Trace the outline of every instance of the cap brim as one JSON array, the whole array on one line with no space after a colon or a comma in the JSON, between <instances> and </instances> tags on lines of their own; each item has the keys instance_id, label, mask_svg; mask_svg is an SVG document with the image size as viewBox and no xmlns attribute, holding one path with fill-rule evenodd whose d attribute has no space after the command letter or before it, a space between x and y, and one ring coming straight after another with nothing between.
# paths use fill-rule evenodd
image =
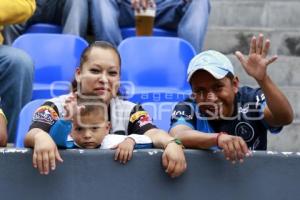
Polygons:
<instances>
[{"instance_id":1,"label":"cap brim","mask_svg":"<svg viewBox=\"0 0 300 200\"><path fill-rule=\"evenodd\" d=\"M227 75L228 71L218 68L217 67L213 70L212 71L211 67L203 66L202 67L192 71L192 72L189 73L187 81L189 82L192 76L196 71L200 70L204 70L210 73L213 77L217 79L221 79L225 77Z\"/></svg>"}]
</instances>

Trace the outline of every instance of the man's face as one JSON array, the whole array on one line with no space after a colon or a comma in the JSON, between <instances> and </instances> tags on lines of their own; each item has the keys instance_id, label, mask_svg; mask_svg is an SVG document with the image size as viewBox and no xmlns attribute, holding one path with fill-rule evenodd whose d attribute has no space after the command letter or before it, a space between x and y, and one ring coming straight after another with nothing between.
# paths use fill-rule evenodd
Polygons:
<instances>
[{"instance_id":1,"label":"man's face","mask_svg":"<svg viewBox=\"0 0 300 200\"><path fill-rule=\"evenodd\" d=\"M190 82L192 87L193 95L197 104L200 108L201 112L210 118L217 119L221 119L225 117L231 117L234 111L234 100L235 96L238 91L238 80L235 76L232 81L229 77L225 77L222 79L217 79L213 77L210 73L204 70L198 70L192 77Z\"/></svg>"},{"instance_id":2,"label":"man's face","mask_svg":"<svg viewBox=\"0 0 300 200\"><path fill-rule=\"evenodd\" d=\"M91 115L84 115L86 116L81 116L75 119L73 123L73 128L71 134L71 136L74 140L74 142L83 148L92 149L99 147L103 140L105 136L109 133L110 125L108 121L103 120L103 117L99 116Z\"/></svg>"}]
</instances>

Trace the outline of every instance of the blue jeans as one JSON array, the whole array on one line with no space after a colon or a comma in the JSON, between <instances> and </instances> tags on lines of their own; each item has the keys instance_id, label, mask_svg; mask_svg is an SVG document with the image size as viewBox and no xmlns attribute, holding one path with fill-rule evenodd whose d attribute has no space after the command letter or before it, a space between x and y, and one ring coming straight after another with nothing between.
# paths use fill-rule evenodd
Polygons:
<instances>
[{"instance_id":1,"label":"blue jeans","mask_svg":"<svg viewBox=\"0 0 300 200\"><path fill-rule=\"evenodd\" d=\"M8 120L8 142L14 142L19 113L24 105L31 100L32 90L32 84L34 69L33 63L30 57L25 53L21 50L10 47L4 45L0 45L0 94L1 100L0 105L4 112Z\"/></svg>"},{"instance_id":2,"label":"blue jeans","mask_svg":"<svg viewBox=\"0 0 300 200\"><path fill-rule=\"evenodd\" d=\"M188 41L193 45L197 52L201 52L208 24L208 19L210 11L210 4L209 0L193 0L189 3L184 3L183 0L156 0L157 8L157 13L155 21L155 27L177 31L178 36ZM91 23L97 40L105 40L110 42L116 46L122 41L120 27L133 27L135 23L134 20L134 14L131 5L130 0L90 0L90 7Z\"/></svg>"},{"instance_id":3,"label":"blue jeans","mask_svg":"<svg viewBox=\"0 0 300 200\"><path fill-rule=\"evenodd\" d=\"M36 23L47 23L61 25L63 29L63 34L70 34L77 35L82 37L86 36L88 21L88 0L36 0L37 4L37 8L34 15L29 19L26 23L18 25L13 25L5 27L3 35L5 39L5 44L11 44L19 36L24 33L29 26Z\"/></svg>"}]
</instances>

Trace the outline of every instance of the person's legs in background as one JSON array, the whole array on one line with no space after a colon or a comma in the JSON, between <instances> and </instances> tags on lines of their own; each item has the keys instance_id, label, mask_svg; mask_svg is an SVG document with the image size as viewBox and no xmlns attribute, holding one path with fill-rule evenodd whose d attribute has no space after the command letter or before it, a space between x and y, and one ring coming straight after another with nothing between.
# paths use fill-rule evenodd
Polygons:
<instances>
[{"instance_id":1,"label":"person's legs in background","mask_svg":"<svg viewBox=\"0 0 300 200\"><path fill-rule=\"evenodd\" d=\"M94 33L96 40L104 40L109 42L116 46L123 40L121 34L120 27L134 26L133 10L131 6L131 0L91 0L90 11L92 27L93 27Z\"/></svg>"},{"instance_id":2,"label":"person's legs in background","mask_svg":"<svg viewBox=\"0 0 300 200\"><path fill-rule=\"evenodd\" d=\"M210 12L210 4L209 0L193 0L191 1L192 2L187 4L187 9L178 26L178 36L190 42L194 47L197 52L201 52L203 46L206 33L208 24L208 20Z\"/></svg>"},{"instance_id":3,"label":"person's legs in background","mask_svg":"<svg viewBox=\"0 0 300 200\"><path fill-rule=\"evenodd\" d=\"M86 0L63 0L65 1L63 7L59 9L63 10L62 11L62 17L60 21L62 25L64 34L70 34L77 35L83 37L85 37L87 31L89 11L88 6L88 1Z\"/></svg>"},{"instance_id":4,"label":"person's legs in background","mask_svg":"<svg viewBox=\"0 0 300 200\"><path fill-rule=\"evenodd\" d=\"M202 48L206 31L207 29L209 13L210 13L210 5L209 0L190 0L189 3L186 3L182 0L156 0L157 6L157 12L155 24L156 27L176 31L177 29L178 36L190 42L198 53Z\"/></svg>"},{"instance_id":5,"label":"person's legs in background","mask_svg":"<svg viewBox=\"0 0 300 200\"><path fill-rule=\"evenodd\" d=\"M31 100L32 92L32 85L34 69L33 63L30 57L26 53L21 50L10 47L9 46L1 45L0 48L0 86L1 107L7 118L8 122L8 142L14 142L19 113L24 105Z\"/></svg>"},{"instance_id":6,"label":"person's legs in background","mask_svg":"<svg viewBox=\"0 0 300 200\"><path fill-rule=\"evenodd\" d=\"M24 33L28 27L34 24L39 23L45 23L54 24L62 26L64 34L70 34L77 35L82 37L86 36L87 27L88 23L88 0L36 0L37 4L37 8L34 15L25 23L21 24L6 26L3 33L5 39L4 44L11 45L16 38Z\"/></svg>"}]
</instances>

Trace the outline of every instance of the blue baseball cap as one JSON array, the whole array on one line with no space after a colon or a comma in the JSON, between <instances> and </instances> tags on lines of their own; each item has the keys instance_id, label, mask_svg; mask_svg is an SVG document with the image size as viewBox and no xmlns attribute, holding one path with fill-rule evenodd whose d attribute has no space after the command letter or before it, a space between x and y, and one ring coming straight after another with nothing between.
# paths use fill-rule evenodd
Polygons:
<instances>
[{"instance_id":1,"label":"blue baseball cap","mask_svg":"<svg viewBox=\"0 0 300 200\"><path fill-rule=\"evenodd\" d=\"M233 66L231 62L226 56L219 52L213 50L209 50L201 53L197 55L190 61L187 72L188 77L187 80L189 82L192 76L196 71L200 70L204 70L208 72L217 79L221 79L225 77L228 73L229 72L233 74L234 76L234 70Z\"/></svg>"}]
</instances>

